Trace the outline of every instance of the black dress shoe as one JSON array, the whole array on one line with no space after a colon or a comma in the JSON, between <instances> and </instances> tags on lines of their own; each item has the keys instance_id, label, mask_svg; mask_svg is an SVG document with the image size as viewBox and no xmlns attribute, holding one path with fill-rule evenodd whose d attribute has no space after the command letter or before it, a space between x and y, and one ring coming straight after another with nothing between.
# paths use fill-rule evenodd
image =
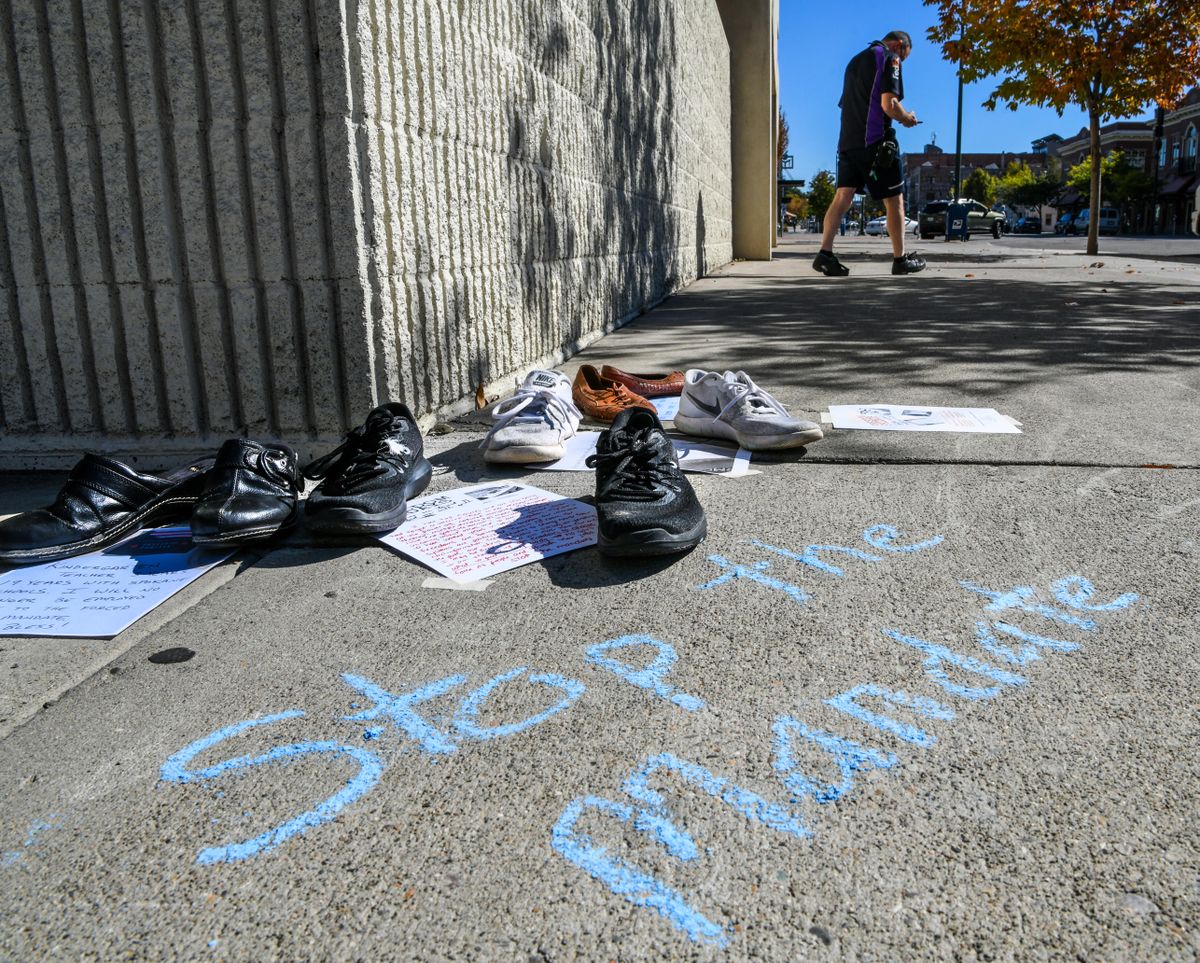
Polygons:
<instances>
[{"instance_id":1,"label":"black dress shoe","mask_svg":"<svg viewBox=\"0 0 1200 963\"><path fill-rule=\"evenodd\" d=\"M354 429L337 449L307 465L303 473L310 479L324 479L308 497L305 510L306 526L313 531L331 534L374 534L392 531L405 520L407 501L425 489L432 476L432 466L423 456L423 441L409 408L399 403L388 403L374 409L361 427Z\"/></svg>"},{"instance_id":2,"label":"black dress shoe","mask_svg":"<svg viewBox=\"0 0 1200 963\"><path fill-rule=\"evenodd\" d=\"M164 476L142 474L115 460L88 453L72 470L53 504L0 522L0 564L20 565L50 562L98 550L145 526L187 517L204 487L204 475L213 463L211 458L198 461Z\"/></svg>"},{"instance_id":3,"label":"black dress shoe","mask_svg":"<svg viewBox=\"0 0 1200 963\"><path fill-rule=\"evenodd\" d=\"M298 514L298 499L303 483L294 449L282 444L261 444L245 439L230 439L223 444L207 477L207 484L193 512L191 523L193 541L199 545L230 545L268 539L295 525Z\"/></svg>"}]
</instances>

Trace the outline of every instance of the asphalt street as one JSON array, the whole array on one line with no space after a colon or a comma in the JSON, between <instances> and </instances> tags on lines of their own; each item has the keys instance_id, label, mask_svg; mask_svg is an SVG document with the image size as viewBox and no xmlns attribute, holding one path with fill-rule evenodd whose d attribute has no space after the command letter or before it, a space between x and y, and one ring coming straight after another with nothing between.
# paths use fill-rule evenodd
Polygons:
<instances>
[{"instance_id":1,"label":"asphalt street","mask_svg":"<svg viewBox=\"0 0 1200 963\"><path fill-rule=\"evenodd\" d=\"M1088 256L1050 244L916 242L932 263L922 276L892 278L885 239L838 239L851 277L826 280L810 270L816 238L786 235L774 262L733 264L704 278L571 360L652 372L684 367L744 369L794 411L816 419L833 403L991 406L1022 423L1020 436L832 431L804 455L755 457L748 477L691 476L710 520L708 541L681 559L616 563L588 548L493 577L483 592L428 587L428 571L376 544L324 544L301 532L276 549L234 557L114 640L0 639L6 673L0 693L0 958L560 960L1195 960L1200 954L1200 686L1197 673L1200 492L1195 413L1200 407L1200 245ZM478 416L428 438L437 491L492 478L517 479L576 498L592 493L590 474L496 471L480 460ZM59 485L54 475L0 478L0 515L41 504ZM150 662L167 649L190 649L186 662Z\"/></svg>"}]
</instances>

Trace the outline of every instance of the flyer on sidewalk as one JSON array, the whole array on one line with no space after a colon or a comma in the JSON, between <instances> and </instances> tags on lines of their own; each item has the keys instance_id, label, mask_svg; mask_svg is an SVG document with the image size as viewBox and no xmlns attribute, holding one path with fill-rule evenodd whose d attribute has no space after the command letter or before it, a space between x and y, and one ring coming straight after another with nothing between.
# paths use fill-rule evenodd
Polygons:
<instances>
[{"instance_id":1,"label":"flyer on sidewalk","mask_svg":"<svg viewBox=\"0 0 1200 963\"><path fill-rule=\"evenodd\" d=\"M963 408L908 405L875 404L871 405L830 405L829 410L834 429L867 429L895 431L950 432L1021 434L1018 423L990 408Z\"/></svg>"},{"instance_id":2,"label":"flyer on sidewalk","mask_svg":"<svg viewBox=\"0 0 1200 963\"><path fill-rule=\"evenodd\" d=\"M692 439L671 438L683 471L711 474L723 474L738 477L748 474L750 465L750 452L744 449L734 449L715 444ZM587 457L595 453L600 432L579 432L565 443L566 453L557 461L533 467L551 471L595 471L586 464Z\"/></svg>"},{"instance_id":3,"label":"flyer on sidewalk","mask_svg":"<svg viewBox=\"0 0 1200 963\"><path fill-rule=\"evenodd\" d=\"M421 563L455 582L474 582L549 557L596 544L598 523L595 508L578 500L518 483L493 483L457 489L409 501L406 521L399 529L379 537L390 548Z\"/></svg>"},{"instance_id":4,"label":"flyer on sidewalk","mask_svg":"<svg viewBox=\"0 0 1200 963\"><path fill-rule=\"evenodd\" d=\"M653 405L661 422L673 421L679 410L680 402L680 396L668 396L649 399Z\"/></svg>"},{"instance_id":5,"label":"flyer on sidewalk","mask_svg":"<svg viewBox=\"0 0 1200 963\"><path fill-rule=\"evenodd\" d=\"M101 552L15 569L0 576L0 635L88 638L112 638L234 553L230 550L194 547L188 525L146 530Z\"/></svg>"}]
</instances>

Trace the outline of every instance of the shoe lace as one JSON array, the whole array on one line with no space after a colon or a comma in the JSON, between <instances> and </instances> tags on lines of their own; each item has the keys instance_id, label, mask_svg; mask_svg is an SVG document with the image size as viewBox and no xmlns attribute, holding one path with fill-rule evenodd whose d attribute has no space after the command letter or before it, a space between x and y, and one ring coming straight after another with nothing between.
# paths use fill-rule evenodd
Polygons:
<instances>
[{"instance_id":1,"label":"shoe lace","mask_svg":"<svg viewBox=\"0 0 1200 963\"><path fill-rule=\"evenodd\" d=\"M747 376L743 374L738 381L725 381L732 396L719 412L717 418L721 418L734 407L744 400L751 406L755 408L764 408L786 418L788 413L784 406Z\"/></svg>"},{"instance_id":2,"label":"shoe lace","mask_svg":"<svg viewBox=\"0 0 1200 963\"><path fill-rule=\"evenodd\" d=\"M542 389L522 388L511 397L499 403L493 410L492 416L497 421L488 432L480 446L485 447L493 436L517 419L541 419L560 429L571 427L572 419L582 419L582 414L575 405L554 392Z\"/></svg>"},{"instance_id":3,"label":"shoe lace","mask_svg":"<svg viewBox=\"0 0 1200 963\"><path fill-rule=\"evenodd\" d=\"M407 447L394 441L390 436L397 428L397 419L385 413L372 413L364 424L351 430L340 445L332 451L306 465L303 470L303 476L314 480L328 477L342 488L385 473L387 467L380 462L387 462L402 470L407 470L412 453Z\"/></svg>"},{"instance_id":4,"label":"shoe lace","mask_svg":"<svg viewBox=\"0 0 1200 963\"><path fill-rule=\"evenodd\" d=\"M661 487L669 476L669 468L664 462L660 448L650 437L650 428L633 435L621 434L609 440L614 450L604 453L598 452L589 456L586 461L587 466L607 473L604 489L604 494L618 494L629 500L653 500L661 497Z\"/></svg>"}]
</instances>

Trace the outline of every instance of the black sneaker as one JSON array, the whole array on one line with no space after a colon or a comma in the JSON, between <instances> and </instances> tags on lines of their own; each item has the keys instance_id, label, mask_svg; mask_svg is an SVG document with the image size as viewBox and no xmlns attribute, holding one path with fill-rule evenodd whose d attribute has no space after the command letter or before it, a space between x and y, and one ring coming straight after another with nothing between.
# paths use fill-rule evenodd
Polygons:
<instances>
[{"instance_id":1,"label":"black sneaker","mask_svg":"<svg viewBox=\"0 0 1200 963\"><path fill-rule=\"evenodd\" d=\"M836 277L848 276L850 272L848 268L839 261L835 254L819 252L812 265L814 269L827 276Z\"/></svg>"},{"instance_id":2,"label":"black sneaker","mask_svg":"<svg viewBox=\"0 0 1200 963\"><path fill-rule=\"evenodd\" d=\"M900 259L894 259L891 273L894 275L900 275L916 273L922 271L926 266L926 260L917 255L909 253Z\"/></svg>"},{"instance_id":3,"label":"black sneaker","mask_svg":"<svg viewBox=\"0 0 1200 963\"><path fill-rule=\"evenodd\" d=\"M361 427L355 428L339 448L305 466L304 475L311 479L324 479L306 500L306 525L314 531L331 534L372 534L391 531L400 526L406 516L406 502L429 486L433 467L423 456L423 441L410 410L401 403L388 403L374 409Z\"/></svg>"},{"instance_id":4,"label":"black sneaker","mask_svg":"<svg viewBox=\"0 0 1200 963\"><path fill-rule=\"evenodd\" d=\"M587 465L596 468L596 505L599 521L598 547L603 554L614 556L654 556L688 551L700 543L707 533L705 515L688 480L679 469L675 450L653 410L633 407L619 413L610 428L600 433L596 453L588 458Z\"/></svg>"}]
</instances>

